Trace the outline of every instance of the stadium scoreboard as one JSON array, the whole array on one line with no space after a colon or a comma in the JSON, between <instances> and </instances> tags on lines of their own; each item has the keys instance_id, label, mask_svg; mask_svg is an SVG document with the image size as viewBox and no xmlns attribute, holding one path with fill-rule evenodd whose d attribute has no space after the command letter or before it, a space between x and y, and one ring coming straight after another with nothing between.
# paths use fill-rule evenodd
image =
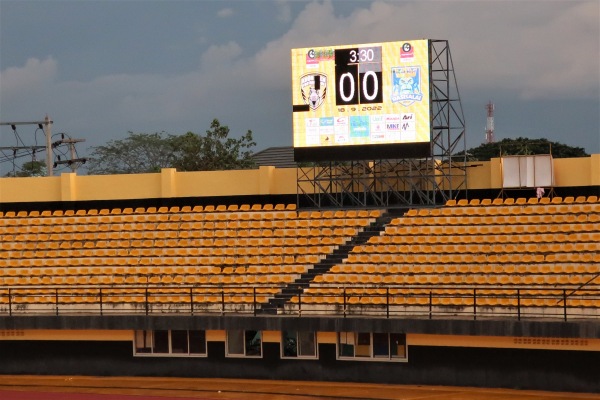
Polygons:
<instances>
[{"instance_id":1,"label":"stadium scoreboard","mask_svg":"<svg viewBox=\"0 0 600 400\"><path fill-rule=\"evenodd\" d=\"M313 161L421 157L430 155L430 56L428 39L408 41L292 49L293 142L296 161Z\"/></svg>"}]
</instances>

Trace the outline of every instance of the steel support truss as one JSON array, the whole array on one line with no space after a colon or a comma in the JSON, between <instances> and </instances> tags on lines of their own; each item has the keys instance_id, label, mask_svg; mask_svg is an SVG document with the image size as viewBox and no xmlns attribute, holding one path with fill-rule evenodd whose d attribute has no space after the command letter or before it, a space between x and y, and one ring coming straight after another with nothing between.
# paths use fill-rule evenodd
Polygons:
<instances>
[{"instance_id":1,"label":"steel support truss","mask_svg":"<svg viewBox=\"0 0 600 400\"><path fill-rule=\"evenodd\" d=\"M299 207L376 207L429 206L444 204L447 200L456 198L460 192L466 195L467 187L465 123L448 40L430 40L430 95L431 157L415 159L402 159L335 161L314 163L297 169L297 202Z\"/></svg>"}]
</instances>

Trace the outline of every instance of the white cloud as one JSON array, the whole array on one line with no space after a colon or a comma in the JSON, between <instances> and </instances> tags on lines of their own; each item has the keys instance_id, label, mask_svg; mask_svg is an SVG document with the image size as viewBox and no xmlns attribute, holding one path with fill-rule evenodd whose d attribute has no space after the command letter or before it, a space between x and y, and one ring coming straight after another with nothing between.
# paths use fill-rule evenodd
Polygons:
<instances>
[{"instance_id":1,"label":"white cloud","mask_svg":"<svg viewBox=\"0 0 600 400\"><path fill-rule=\"evenodd\" d=\"M289 63L289 48L427 38L449 40L452 55L460 86L468 88L495 88L516 92L526 98L567 97L593 97L598 95L599 43L598 2L585 2L515 2L511 8L504 2L423 2L401 3L375 2L368 8L358 10L347 16L336 16L332 2L308 4L296 19L288 32L280 38L269 43L254 60L258 74L287 83L290 68L282 68L281 63Z\"/></svg>"},{"instance_id":2,"label":"white cloud","mask_svg":"<svg viewBox=\"0 0 600 400\"><path fill-rule=\"evenodd\" d=\"M230 68L232 61L238 57L242 52L242 48L235 42L231 41L223 45L212 45L201 55L201 65L204 70L206 68L211 69L215 68L222 69Z\"/></svg>"},{"instance_id":3,"label":"white cloud","mask_svg":"<svg viewBox=\"0 0 600 400\"><path fill-rule=\"evenodd\" d=\"M2 96L8 98L12 96L37 90L41 86L48 85L56 78L58 66L56 61L51 56L41 61L36 58L31 58L27 60L24 66L20 67L10 67L0 72L0 89Z\"/></svg>"},{"instance_id":4,"label":"white cloud","mask_svg":"<svg viewBox=\"0 0 600 400\"><path fill-rule=\"evenodd\" d=\"M234 10L231 8L223 8L217 12L217 16L221 18L226 18L230 17L234 14Z\"/></svg>"}]
</instances>

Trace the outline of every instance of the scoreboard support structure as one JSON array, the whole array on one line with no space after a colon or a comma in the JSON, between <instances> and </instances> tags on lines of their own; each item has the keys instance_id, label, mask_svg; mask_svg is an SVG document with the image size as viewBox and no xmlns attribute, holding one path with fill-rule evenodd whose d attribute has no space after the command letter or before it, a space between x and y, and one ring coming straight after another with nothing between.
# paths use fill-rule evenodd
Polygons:
<instances>
[{"instance_id":1,"label":"scoreboard support structure","mask_svg":"<svg viewBox=\"0 0 600 400\"><path fill-rule=\"evenodd\" d=\"M467 195L466 134L465 121L448 41L444 40L430 40L430 107L431 129L430 156L418 158L411 158L404 155L400 158L342 161L320 161L301 164L297 171L297 206L305 208L338 207L381 207L388 208L408 206L432 206L444 203L448 200L457 198L459 194Z\"/></svg>"}]
</instances>

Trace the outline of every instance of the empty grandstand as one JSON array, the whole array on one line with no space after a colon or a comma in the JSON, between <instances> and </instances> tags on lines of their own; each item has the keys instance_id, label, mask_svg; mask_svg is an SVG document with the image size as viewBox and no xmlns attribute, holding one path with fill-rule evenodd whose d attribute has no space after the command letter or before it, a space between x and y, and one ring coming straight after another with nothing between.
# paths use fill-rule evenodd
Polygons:
<instances>
[{"instance_id":1,"label":"empty grandstand","mask_svg":"<svg viewBox=\"0 0 600 400\"><path fill-rule=\"evenodd\" d=\"M586 158L556 160L556 181L551 197L536 198L533 190L515 190L503 198L489 195L502 193L498 159L468 168L469 193L438 205L312 209L297 207L296 169L262 167L256 170L183 173L168 169L156 174L113 176L80 176L69 174L47 178L0 179L0 374L50 374L229 377L326 380L522 388L600 392L600 371L596 367L600 353L600 156ZM578 169L578 176L565 172Z\"/></svg>"}]
</instances>

